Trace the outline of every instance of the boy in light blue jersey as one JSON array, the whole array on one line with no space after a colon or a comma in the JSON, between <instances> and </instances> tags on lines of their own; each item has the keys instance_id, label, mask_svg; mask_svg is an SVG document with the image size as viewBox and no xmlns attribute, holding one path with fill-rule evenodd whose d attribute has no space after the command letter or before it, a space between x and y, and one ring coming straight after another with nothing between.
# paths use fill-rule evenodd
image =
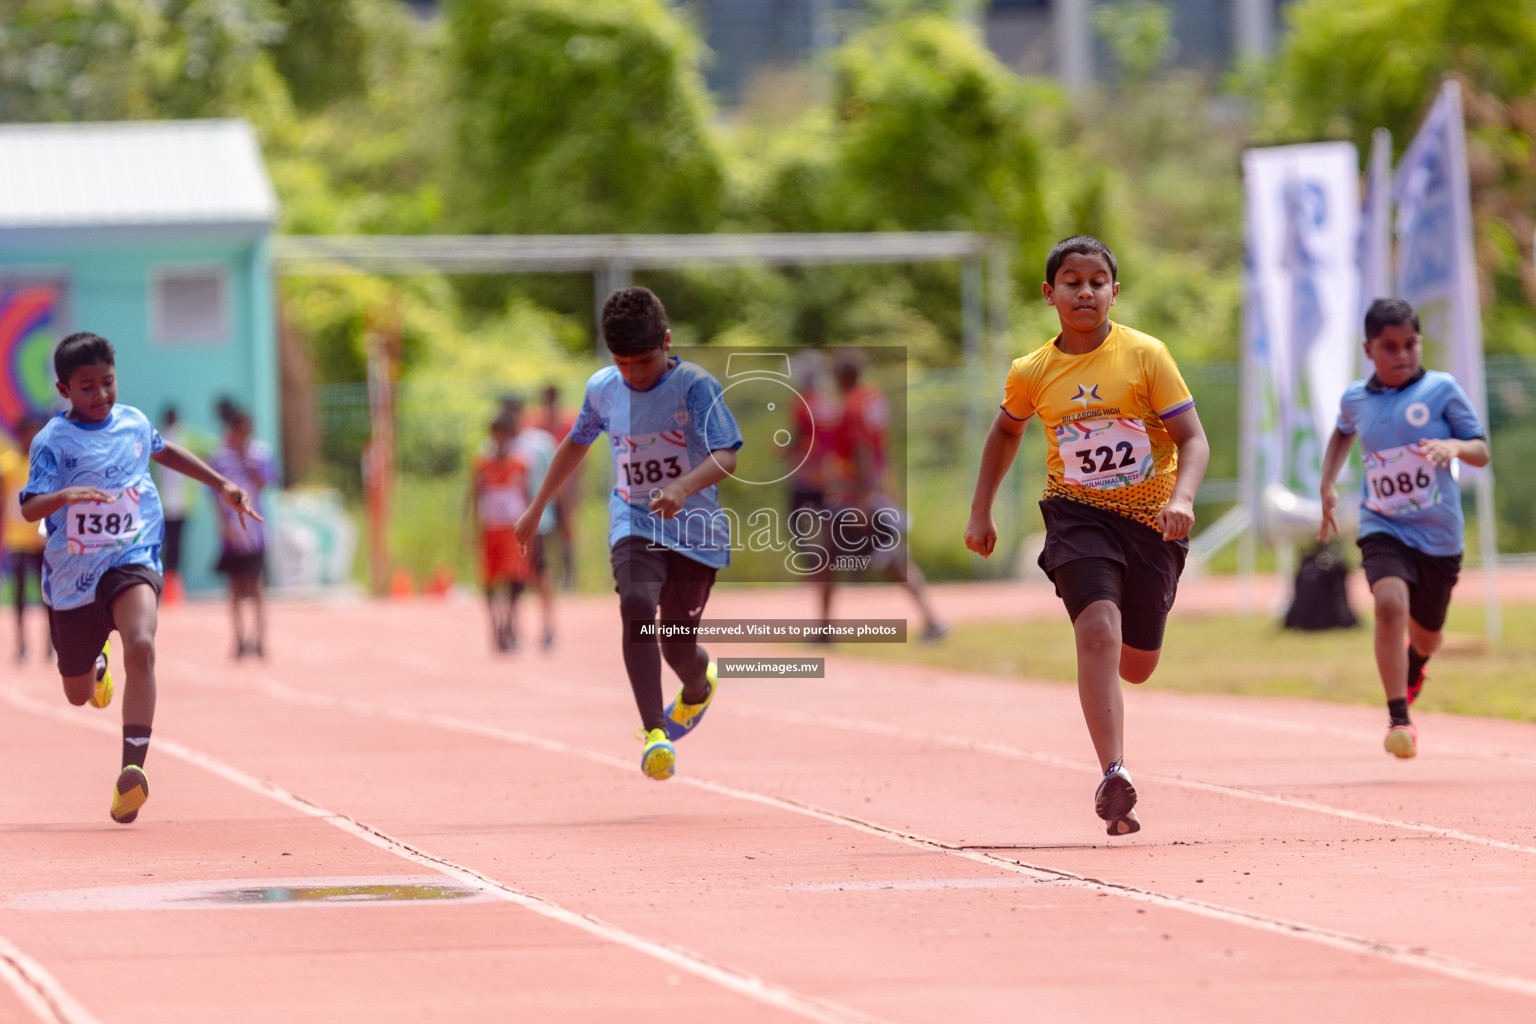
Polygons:
<instances>
[{"instance_id":1,"label":"boy in light blue jersey","mask_svg":"<svg viewBox=\"0 0 1536 1024\"><path fill-rule=\"evenodd\" d=\"M636 287L616 290L604 303L600 327L614 363L589 378L582 410L568 436L561 443L531 505L516 523L517 538L526 546L534 541L543 511L601 433L608 433L617 482L611 494L609 542L623 625L622 644L626 668L642 722L642 769L651 779L669 779L675 767L675 741L695 728L716 693L716 668L692 634L703 613L717 570L730 564L730 525L717 500L718 482L736 469L736 453L744 439L722 397L723 388L705 369L670 355L671 335L662 303L648 289ZM684 684L673 703L663 709L660 664L663 656ZM660 638L641 629L655 625L659 608L663 624L683 627L683 636Z\"/></svg>"},{"instance_id":2,"label":"boy in light blue jersey","mask_svg":"<svg viewBox=\"0 0 1536 1024\"><path fill-rule=\"evenodd\" d=\"M1439 648L1451 593L1458 578L1464 545L1460 490L1451 464L1458 458L1473 466L1485 466L1490 458L1486 435L1466 394L1452 375L1420 367L1420 324L1412 306L1398 299L1377 299L1365 315L1365 352L1376 368L1370 380L1354 382L1343 394L1339 418L1324 457L1320 490L1323 510L1319 541L1338 531L1334 515L1338 500L1335 480L1358 434L1363 454L1362 504L1358 542L1375 603L1375 654L1390 713L1384 749L1402 759L1417 755L1417 734L1406 710L1422 689L1426 661Z\"/></svg>"},{"instance_id":3,"label":"boy in light blue jersey","mask_svg":"<svg viewBox=\"0 0 1536 1024\"><path fill-rule=\"evenodd\" d=\"M83 332L67 336L54 353L57 387L72 408L48 421L31 442L29 479L20 495L21 513L29 522L46 519L47 539L43 557L42 590L65 693L71 704L107 707L114 689L105 654L110 631L119 632L128 677L123 705L123 757L111 809L113 820L131 823L150 793L144 769L156 700L154 639L157 623L157 600L162 587L159 553L164 531L163 510L149 470L150 460L221 490L222 498L242 516L258 519L246 492L179 446L166 442L140 410L116 403L115 354L109 342L97 335Z\"/></svg>"}]
</instances>

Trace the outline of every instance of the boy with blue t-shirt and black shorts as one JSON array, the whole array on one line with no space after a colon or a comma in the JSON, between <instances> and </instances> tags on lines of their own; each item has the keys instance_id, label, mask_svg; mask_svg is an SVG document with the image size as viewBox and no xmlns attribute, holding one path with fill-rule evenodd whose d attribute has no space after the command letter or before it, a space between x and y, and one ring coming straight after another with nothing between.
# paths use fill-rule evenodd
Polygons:
<instances>
[{"instance_id":1,"label":"boy with blue t-shirt and black shorts","mask_svg":"<svg viewBox=\"0 0 1536 1024\"><path fill-rule=\"evenodd\" d=\"M70 401L70 410L49 420L31 442L29 479L20 496L22 515L31 522L46 518L42 589L65 693L71 704L107 707L114 692L105 649L112 629L119 633L127 676L123 706L122 768L116 782L110 816L119 823L131 823L150 793L144 769L156 701L154 644L158 598L163 585L158 558L164 530L161 503L148 469L150 460L220 490L223 499L244 517L258 518L246 492L179 446L167 443L139 409L116 404L115 352L107 339L81 331L64 339L53 354L58 392Z\"/></svg>"},{"instance_id":2,"label":"boy with blue t-shirt and black shorts","mask_svg":"<svg viewBox=\"0 0 1536 1024\"><path fill-rule=\"evenodd\" d=\"M1383 748L1401 759L1417 754L1417 733L1407 713L1423 686L1425 662L1439 649L1451 594L1458 578L1464 546L1464 527L1458 483L1451 464L1458 458L1473 466L1486 466L1491 457L1485 433L1465 392L1450 374L1422 369L1420 323L1412 306L1400 299L1377 299L1366 312L1364 350L1376 369L1370 380L1354 382L1342 396L1340 414L1324 456L1320 489L1323 511L1320 542L1339 531L1334 516L1339 497L1334 483L1358 435L1363 453L1362 503L1358 543L1375 604L1375 655L1390 715Z\"/></svg>"},{"instance_id":3,"label":"boy with blue t-shirt and black shorts","mask_svg":"<svg viewBox=\"0 0 1536 1024\"><path fill-rule=\"evenodd\" d=\"M675 768L675 742L700 722L718 687L715 666L694 636L717 571L730 563L729 523L717 501L718 482L734 471L743 435L723 400L721 384L702 367L670 355L671 337L662 303L647 288L633 287L616 290L604 303L600 328L615 365L599 370L588 380L582 409L568 436L562 441L531 504L515 524L519 541L528 546L536 537L544 510L599 436L608 433L617 482L610 496L610 549L621 614L624 661L642 723L642 771L653 780L670 778ZM662 703L661 662L663 656L683 683L676 699L664 708ZM657 636L658 608L663 626L679 627L677 636Z\"/></svg>"}]
</instances>

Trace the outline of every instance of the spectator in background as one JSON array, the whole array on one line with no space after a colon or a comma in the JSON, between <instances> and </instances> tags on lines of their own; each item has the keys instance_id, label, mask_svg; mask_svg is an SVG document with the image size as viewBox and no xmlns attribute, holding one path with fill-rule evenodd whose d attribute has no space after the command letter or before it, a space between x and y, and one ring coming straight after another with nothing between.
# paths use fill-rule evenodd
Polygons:
<instances>
[{"instance_id":1,"label":"spectator in background","mask_svg":"<svg viewBox=\"0 0 1536 1024\"><path fill-rule=\"evenodd\" d=\"M502 400L503 411L490 426L490 437L474 458L466 511L481 546L483 581L495 650L502 653L515 651L518 645L516 604L530 574L530 565L512 527L528 506L530 495L527 464L513 443L517 432L517 418L509 413L510 396Z\"/></svg>"},{"instance_id":2,"label":"spectator in background","mask_svg":"<svg viewBox=\"0 0 1536 1024\"><path fill-rule=\"evenodd\" d=\"M236 510L220 503L221 553L215 570L228 578L235 640L234 657L238 660L249 654L264 658L265 620L262 592L265 551L265 529L263 523L247 518L243 525ZM276 478L275 462L268 446L252 437L253 425L250 415L236 407L221 405L219 414L226 427L224 442L210 460L210 464L249 495L252 508L263 516L263 492ZM251 604L253 626L247 631L242 613L242 602Z\"/></svg>"},{"instance_id":3,"label":"spectator in background","mask_svg":"<svg viewBox=\"0 0 1536 1024\"><path fill-rule=\"evenodd\" d=\"M503 398L503 415L510 421L513 434L511 444L512 452L522 459L527 471L529 496L536 493L550 467L558 443L549 432L531 424L525 414L521 396L510 395ZM553 590L547 570L546 551L548 539L556 534L558 528L557 505L551 504L545 508L536 533L527 550L529 574L539 595L543 630L542 645L545 650L551 650L555 643Z\"/></svg>"},{"instance_id":4,"label":"spectator in background","mask_svg":"<svg viewBox=\"0 0 1536 1024\"><path fill-rule=\"evenodd\" d=\"M187 507L186 477L176 472L157 471L156 480L161 499L165 530L161 553L165 582L165 595L167 603L174 603L183 592L180 571L183 532ZM162 412L161 436L169 443L185 445L175 405L167 405Z\"/></svg>"},{"instance_id":5,"label":"spectator in background","mask_svg":"<svg viewBox=\"0 0 1536 1024\"><path fill-rule=\"evenodd\" d=\"M24 413L14 429L19 448L5 447L0 453L0 482L3 486L3 509L0 513L3 524L4 547L8 554L16 621L16 661L25 662L27 652L24 624L30 580L37 580L40 587L45 539L39 524L28 522L21 515L19 496L29 477L29 454L32 441L44 424L43 418L33 413ZM45 659L52 647L45 614L42 650Z\"/></svg>"},{"instance_id":6,"label":"spectator in background","mask_svg":"<svg viewBox=\"0 0 1536 1024\"><path fill-rule=\"evenodd\" d=\"M556 495L553 506L555 521L555 536L559 537L561 548L561 586L568 590L575 586L575 516L580 496L580 467L579 464ZM562 409L559 402L559 388L552 384L545 387L541 395L542 403L527 420L528 425L548 433L556 446L563 441L575 423L576 414L568 409Z\"/></svg>"}]
</instances>

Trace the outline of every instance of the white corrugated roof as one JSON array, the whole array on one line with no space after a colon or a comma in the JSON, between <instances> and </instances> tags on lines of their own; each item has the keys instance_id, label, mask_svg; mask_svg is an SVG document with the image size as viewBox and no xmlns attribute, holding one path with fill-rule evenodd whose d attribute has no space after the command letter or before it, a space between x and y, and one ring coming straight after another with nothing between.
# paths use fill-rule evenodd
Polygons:
<instances>
[{"instance_id":1,"label":"white corrugated roof","mask_svg":"<svg viewBox=\"0 0 1536 1024\"><path fill-rule=\"evenodd\" d=\"M139 225L270 224L277 214L277 204L252 127L244 120L201 120L0 125L0 229Z\"/></svg>"}]
</instances>

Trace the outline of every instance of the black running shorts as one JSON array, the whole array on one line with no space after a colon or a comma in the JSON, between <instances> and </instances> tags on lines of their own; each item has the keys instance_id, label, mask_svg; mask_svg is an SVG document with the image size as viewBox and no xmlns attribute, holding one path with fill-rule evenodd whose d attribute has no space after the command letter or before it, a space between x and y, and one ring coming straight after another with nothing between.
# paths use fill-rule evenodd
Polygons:
<instances>
[{"instance_id":1,"label":"black running shorts","mask_svg":"<svg viewBox=\"0 0 1536 1024\"><path fill-rule=\"evenodd\" d=\"M1413 621L1425 630L1438 633L1444 626L1452 591L1458 580L1463 555L1434 556L1411 547L1390 534L1376 533L1360 537L1357 542L1362 552L1362 565L1368 582L1373 586L1378 580L1391 577L1402 578L1409 586L1409 613Z\"/></svg>"},{"instance_id":2,"label":"black running shorts","mask_svg":"<svg viewBox=\"0 0 1536 1024\"><path fill-rule=\"evenodd\" d=\"M146 566L134 564L107 569L98 582L94 602L77 608L61 611L49 610L50 632L61 677L73 677L83 675L91 670L115 626L112 614L112 604L119 595L133 586L146 585L153 587L157 600L163 588L163 580L160 574Z\"/></svg>"},{"instance_id":3,"label":"black running shorts","mask_svg":"<svg viewBox=\"0 0 1536 1024\"><path fill-rule=\"evenodd\" d=\"M1188 540L1164 541L1158 531L1117 514L1068 499L1052 497L1039 502L1046 525L1046 540L1038 562L1056 587L1074 621L1088 605L1100 600L1112 600L1121 610L1123 644L1140 650L1155 651L1161 648L1167 614L1171 610L1188 553Z\"/></svg>"}]
</instances>

